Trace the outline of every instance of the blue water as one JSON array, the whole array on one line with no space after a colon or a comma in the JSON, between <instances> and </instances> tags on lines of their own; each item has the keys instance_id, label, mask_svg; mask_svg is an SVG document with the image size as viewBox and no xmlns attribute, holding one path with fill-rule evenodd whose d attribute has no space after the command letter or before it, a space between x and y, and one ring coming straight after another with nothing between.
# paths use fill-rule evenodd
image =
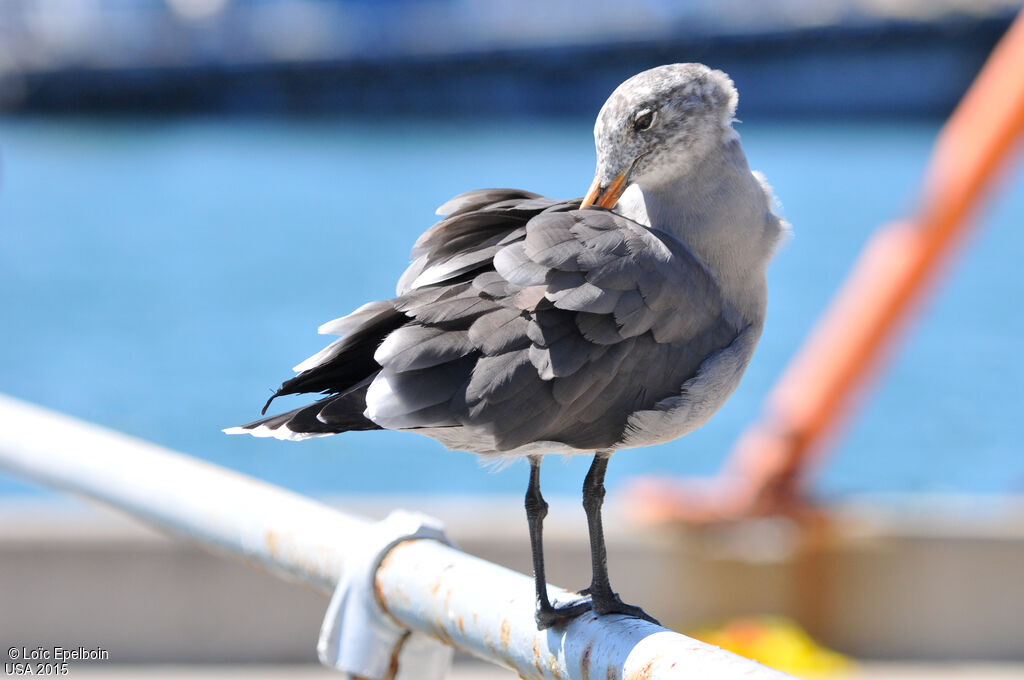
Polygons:
<instances>
[{"instance_id":1,"label":"blue water","mask_svg":"<svg viewBox=\"0 0 1024 680\"><path fill-rule=\"evenodd\" d=\"M220 428L253 420L264 400L295 364L324 345L315 327L393 289L415 237L432 222L434 207L458 191L481 186L518 186L556 196L580 195L589 184L594 162L589 121L402 122L291 122L227 120L111 121L0 119L0 391L178 449L314 495L351 492L522 492L526 469L521 464L495 475L479 468L475 458L415 435L385 432L354 433L297 444L222 435ZM877 387L814 476L815 492L828 497L863 491L1024 492L1021 428L1024 382L1021 263L1024 259L1024 176L1011 177ZM740 129L752 166L768 174L796 231L770 268L770 312L760 347L738 392L710 424L681 441L617 455L608 474L612 488L635 474L704 475L713 473L845 273L873 227L909 209L938 124L743 124ZM587 460L545 465L545 492L577 493ZM37 493L37 489L0 476L0 494Z\"/></svg>"}]
</instances>

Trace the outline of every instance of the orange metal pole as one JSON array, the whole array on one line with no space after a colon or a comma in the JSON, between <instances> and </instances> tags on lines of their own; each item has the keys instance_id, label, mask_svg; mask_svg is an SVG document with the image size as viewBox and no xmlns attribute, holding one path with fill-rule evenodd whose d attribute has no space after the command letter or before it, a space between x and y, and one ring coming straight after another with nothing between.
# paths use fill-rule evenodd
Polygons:
<instances>
[{"instance_id":1,"label":"orange metal pole","mask_svg":"<svg viewBox=\"0 0 1024 680\"><path fill-rule=\"evenodd\" d=\"M887 225L874 234L833 302L768 397L763 418L740 436L720 481L704 498L679 488L653 482L642 483L643 516L649 519L684 519L698 521L731 516L779 512L798 505L801 474L812 454L820 451L849 415L857 394L862 392L912 311L970 225L970 219L992 186L998 170L1006 164L1024 130L1024 15L1022 11L999 44L938 137L924 181L919 210L911 219Z\"/></svg>"}]
</instances>

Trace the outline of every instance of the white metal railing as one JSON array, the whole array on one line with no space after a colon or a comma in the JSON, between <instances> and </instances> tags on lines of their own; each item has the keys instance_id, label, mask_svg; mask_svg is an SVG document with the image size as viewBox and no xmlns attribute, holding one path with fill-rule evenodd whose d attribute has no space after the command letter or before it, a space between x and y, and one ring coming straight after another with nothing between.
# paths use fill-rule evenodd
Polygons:
<instances>
[{"instance_id":1,"label":"white metal railing","mask_svg":"<svg viewBox=\"0 0 1024 680\"><path fill-rule=\"evenodd\" d=\"M533 618L533 582L528 577L463 553L445 544L439 530L419 516L398 514L379 524L343 513L302 496L146 442L0 395L0 469L112 505L164 530L260 566L284 578L302 582L333 596L320 642L321 659L358 678L435 677L442 675L454 647L514 670L525 678L591 679L676 678L782 680L790 676L644 621L617 616L596 617L588 612L563 628L538 631ZM571 597L566 591L550 587L552 599ZM439 654L437 641L447 644Z\"/></svg>"}]
</instances>

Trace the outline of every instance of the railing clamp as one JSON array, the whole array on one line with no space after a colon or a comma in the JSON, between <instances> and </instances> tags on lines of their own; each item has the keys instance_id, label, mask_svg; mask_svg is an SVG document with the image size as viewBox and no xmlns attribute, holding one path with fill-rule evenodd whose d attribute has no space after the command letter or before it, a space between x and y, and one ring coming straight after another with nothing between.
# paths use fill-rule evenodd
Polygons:
<instances>
[{"instance_id":1,"label":"railing clamp","mask_svg":"<svg viewBox=\"0 0 1024 680\"><path fill-rule=\"evenodd\" d=\"M351 558L346 560L344 569L326 612L317 647L319 659L326 666L338 669L349 679L384 680L444 680L450 668L453 654L452 648L426 635L405 629L385 611L376 591L376 572L388 553L401 542L414 539L433 539L450 546L440 521L420 513L396 510L365 533L360 545L351 547Z\"/></svg>"}]
</instances>

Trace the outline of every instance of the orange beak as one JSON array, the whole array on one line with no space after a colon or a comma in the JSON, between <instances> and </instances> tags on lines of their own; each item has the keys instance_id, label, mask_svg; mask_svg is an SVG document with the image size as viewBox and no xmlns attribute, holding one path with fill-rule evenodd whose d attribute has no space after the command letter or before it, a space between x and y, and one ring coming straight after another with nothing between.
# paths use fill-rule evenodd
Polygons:
<instances>
[{"instance_id":1,"label":"orange beak","mask_svg":"<svg viewBox=\"0 0 1024 680\"><path fill-rule=\"evenodd\" d=\"M596 176L580 206L582 208L591 205L595 205L603 208L610 209L616 204L626 187L626 182L627 172L623 172L616 176L612 182L606 187L602 188L598 179Z\"/></svg>"}]
</instances>

